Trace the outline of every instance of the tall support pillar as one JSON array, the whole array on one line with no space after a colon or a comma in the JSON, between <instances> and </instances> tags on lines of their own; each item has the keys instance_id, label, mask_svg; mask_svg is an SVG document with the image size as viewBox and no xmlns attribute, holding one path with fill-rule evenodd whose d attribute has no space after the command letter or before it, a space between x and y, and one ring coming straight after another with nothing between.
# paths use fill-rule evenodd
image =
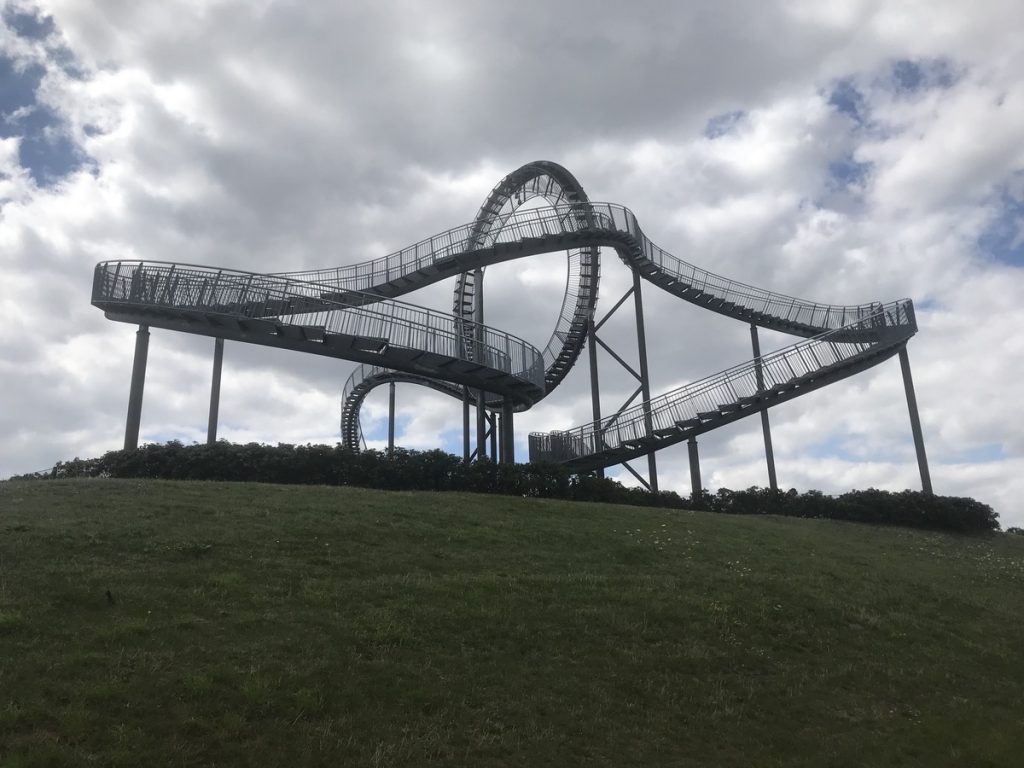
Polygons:
<instances>
[{"instance_id":1,"label":"tall support pillar","mask_svg":"<svg viewBox=\"0 0 1024 768\"><path fill-rule=\"evenodd\" d=\"M633 269L633 289L637 336L641 387L646 431L649 436L653 435L653 424L650 403L651 397L646 345L644 317L640 276L638 270ZM659 489L658 484L655 451L648 454L648 464L650 488L652 492L657 493Z\"/></svg>"},{"instance_id":2,"label":"tall support pillar","mask_svg":"<svg viewBox=\"0 0 1024 768\"><path fill-rule=\"evenodd\" d=\"M129 398L124 444L124 450L133 450L137 448L140 426L142 405L146 371L148 357L149 329L147 325L140 325L137 332Z\"/></svg>"},{"instance_id":3,"label":"tall support pillar","mask_svg":"<svg viewBox=\"0 0 1024 768\"><path fill-rule=\"evenodd\" d=\"M470 400L468 387L463 387L463 459L465 464L469 464L471 455L470 446Z\"/></svg>"},{"instance_id":4,"label":"tall support pillar","mask_svg":"<svg viewBox=\"0 0 1024 768\"><path fill-rule=\"evenodd\" d=\"M396 385L393 381L389 383L389 410L388 433L388 456L393 455L395 444L395 395Z\"/></svg>"},{"instance_id":5,"label":"tall support pillar","mask_svg":"<svg viewBox=\"0 0 1024 768\"><path fill-rule=\"evenodd\" d=\"M499 415L495 410L490 417L490 456L492 460L497 463L500 458L498 452L498 443L497 445L499 426Z\"/></svg>"},{"instance_id":6,"label":"tall support pillar","mask_svg":"<svg viewBox=\"0 0 1024 768\"><path fill-rule=\"evenodd\" d=\"M770 489L777 492L778 488L768 411L767 407L760 411ZM755 366L757 390L759 394L764 392L764 380L757 326L752 323L750 329Z\"/></svg>"},{"instance_id":7,"label":"tall support pillar","mask_svg":"<svg viewBox=\"0 0 1024 768\"><path fill-rule=\"evenodd\" d=\"M695 437L690 437L688 441L688 447L691 483L691 500L695 503L700 499L702 491L702 485L699 462L698 445Z\"/></svg>"},{"instance_id":8,"label":"tall support pillar","mask_svg":"<svg viewBox=\"0 0 1024 768\"><path fill-rule=\"evenodd\" d=\"M502 463L515 464L514 449L514 420L512 403L506 399L502 407L500 439L501 443L500 460Z\"/></svg>"},{"instance_id":9,"label":"tall support pillar","mask_svg":"<svg viewBox=\"0 0 1024 768\"><path fill-rule=\"evenodd\" d=\"M600 431L601 417L600 392L599 387L596 332L593 313L591 313L588 329L588 338L587 342L589 354L589 362L593 419L598 428L596 436L597 441L602 441L602 436ZM603 467L596 470L596 475L602 478L606 475ZM600 444L594 446L595 450L600 450Z\"/></svg>"},{"instance_id":10,"label":"tall support pillar","mask_svg":"<svg viewBox=\"0 0 1024 768\"><path fill-rule=\"evenodd\" d=\"M483 332L482 328L484 312L483 305L483 271L481 267L474 271L474 324L475 322L473 360L478 363L482 362L481 358L483 354ZM486 441L486 423L485 394L483 390L478 390L476 414L477 420L477 460L481 459L487 454Z\"/></svg>"},{"instance_id":11,"label":"tall support pillar","mask_svg":"<svg viewBox=\"0 0 1024 768\"><path fill-rule=\"evenodd\" d=\"M933 494L932 485L927 460L920 421L907 350L905 345L899 350L899 356L911 424L923 490L927 494Z\"/></svg>"},{"instance_id":12,"label":"tall support pillar","mask_svg":"<svg viewBox=\"0 0 1024 768\"><path fill-rule=\"evenodd\" d=\"M208 424L207 444L216 444L217 438L219 411L219 404L224 344L224 338L215 338L211 388Z\"/></svg>"}]
</instances>

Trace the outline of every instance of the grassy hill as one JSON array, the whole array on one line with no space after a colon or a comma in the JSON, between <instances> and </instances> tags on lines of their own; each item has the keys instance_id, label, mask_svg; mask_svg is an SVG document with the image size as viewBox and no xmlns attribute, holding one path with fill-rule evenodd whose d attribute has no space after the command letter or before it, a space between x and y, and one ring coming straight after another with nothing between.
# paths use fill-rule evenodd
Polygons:
<instances>
[{"instance_id":1,"label":"grassy hill","mask_svg":"<svg viewBox=\"0 0 1024 768\"><path fill-rule=\"evenodd\" d=\"M745 517L464 494L392 493L343 488L145 481L86 480L0 483L0 766L66 765L697 766L1018 766L1024 751L1024 539L1004 534L968 537L822 521Z\"/></svg>"}]
</instances>

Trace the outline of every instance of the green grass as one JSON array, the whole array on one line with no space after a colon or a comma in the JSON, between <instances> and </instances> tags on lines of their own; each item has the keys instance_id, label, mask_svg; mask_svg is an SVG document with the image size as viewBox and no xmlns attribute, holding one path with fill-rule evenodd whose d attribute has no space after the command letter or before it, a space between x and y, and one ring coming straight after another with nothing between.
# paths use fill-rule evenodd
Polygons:
<instances>
[{"instance_id":1,"label":"green grass","mask_svg":"<svg viewBox=\"0 0 1024 768\"><path fill-rule=\"evenodd\" d=\"M821 521L740 517L503 497L244 484L85 480L0 483L0 766L114 765L625 766L1019 766L1024 750L1024 536L967 537Z\"/></svg>"}]
</instances>

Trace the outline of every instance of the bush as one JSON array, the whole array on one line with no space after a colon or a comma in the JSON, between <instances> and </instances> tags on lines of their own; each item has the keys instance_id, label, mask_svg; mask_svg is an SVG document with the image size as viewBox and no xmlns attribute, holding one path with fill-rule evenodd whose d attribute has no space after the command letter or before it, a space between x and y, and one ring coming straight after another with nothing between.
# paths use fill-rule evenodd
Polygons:
<instances>
[{"instance_id":1,"label":"bush","mask_svg":"<svg viewBox=\"0 0 1024 768\"><path fill-rule=\"evenodd\" d=\"M236 481L360 486L389 490L463 491L687 509L701 509L724 514L755 515L765 514L849 521L971 533L999 530L998 515L987 505L970 498L936 496L912 491L892 492L870 489L830 497L814 490L801 494L754 487L737 491L722 489L713 495L705 491L687 501L672 491L653 493L641 488L628 488L611 479L588 474L574 474L558 464L498 464L486 459L467 465L458 457L436 449L424 452L397 448L390 454L373 450L354 452L341 445L278 445L217 443L186 445L174 440L165 444L148 444L132 451L112 451L97 459L78 459L57 463L48 478L98 477ZM1012 527L1008 532L1019 533L1021 529Z\"/></svg>"}]
</instances>

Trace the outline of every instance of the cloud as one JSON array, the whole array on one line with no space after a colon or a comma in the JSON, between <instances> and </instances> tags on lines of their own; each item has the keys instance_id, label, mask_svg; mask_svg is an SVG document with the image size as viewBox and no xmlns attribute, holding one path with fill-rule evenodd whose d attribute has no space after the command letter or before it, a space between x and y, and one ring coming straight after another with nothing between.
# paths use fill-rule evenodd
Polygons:
<instances>
[{"instance_id":1,"label":"cloud","mask_svg":"<svg viewBox=\"0 0 1024 768\"><path fill-rule=\"evenodd\" d=\"M142 258L271 271L349 264L389 252L471 219L493 184L527 160L552 159L569 167L594 199L628 204L652 240L683 259L746 282L822 301L848 303L913 296L921 331L909 347L935 487L996 504L1007 524L1024 522L1014 492L1024 449L1012 425L1024 422L1012 383L1021 380L1020 180L1024 171L1024 61L1016 38L1023 15L1018 2L960 3L797 2L625 5L609 3L426 6L416 3L159 2L93 6L56 0L4 4L4 55L40 73L31 95L88 163L64 165L43 184L18 135L0 139L0 353L5 395L0 475L33 470L75 455L93 455L121 444L134 328L108 321L88 303L92 268L102 258ZM914 487L918 482L898 364L893 362L772 411L781 484L803 488ZM231 343L226 349L220 435L229 439L300 442L336 440L341 389L351 363ZM673 299L650 285L643 286L653 390L656 394L750 358L749 329ZM143 439L204 439L212 344L209 339L153 330L143 421ZM565 255L551 254L487 270L487 320L542 347L551 333L565 275ZM766 482L758 422L746 420L700 440L708 487ZM403 384L399 387L400 445L461 450L461 404ZM518 457L525 458L528 431L569 427L591 418L585 355L560 389L516 420ZM601 315L631 286L631 277L611 250L603 253ZM636 385L602 351L602 408L611 413ZM682 445L658 455L663 487L689 489L686 449ZM629 302L602 328L603 339L634 362ZM371 440L386 439L379 394L363 409ZM449 282L406 298L448 311ZM762 333L765 351L789 342L780 334ZM12 12L36 21L12 24Z\"/></svg>"}]
</instances>

